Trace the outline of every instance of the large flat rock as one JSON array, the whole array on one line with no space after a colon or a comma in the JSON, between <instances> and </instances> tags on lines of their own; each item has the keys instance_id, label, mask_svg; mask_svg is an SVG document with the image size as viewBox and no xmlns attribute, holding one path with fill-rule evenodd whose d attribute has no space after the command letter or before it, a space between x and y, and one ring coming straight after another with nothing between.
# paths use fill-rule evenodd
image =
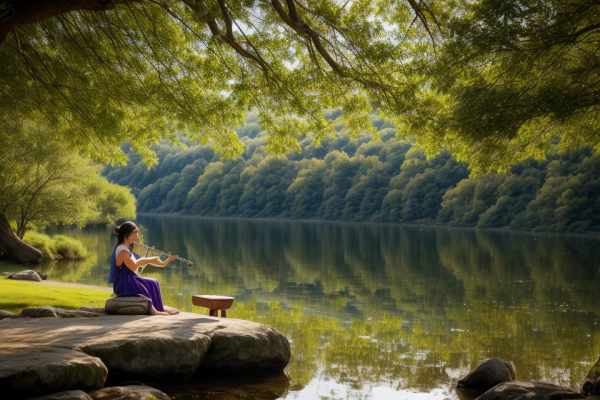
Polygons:
<instances>
[{"instance_id":1,"label":"large flat rock","mask_svg":"<svg viewBox=\"0 0 600 400\"><path fill-rule=\"evenodd\" d=\"M0 321L0 335L4 349L19 349L49 347L75 350L100 359L112 376L163 379L188 379L206 359L206 368L234 372L254 372L282 370L289 361L291 353L287 339L273 328L247 321L203 316L190 313L182 313L174 316L102 316L95 318L71 318L8 319ZM0 362L0 375L5 366Z\"/></svg>"},{"instance_id":2,"label":"large flat rock","mask_svg":"<svg viewBox=\"0 0 600 400\"><path fill-rule=\"evenodd\" d=\"M2 395L11 398L38 396L49 393L63 391L69 389L95 390L101 388L106 380L108 371L104 364L99 359L75 350L57 347L51 347L40 345L29 348L5 346L0 347L0 384Z\"/></svg>"},{"instance_id":3,"label":"large flat rock","mask_svg":"<svg viewBox=\"0 0 600 400\"><path fill-rule=\"evenodd\" d=\"M248 321L232 319L219 319L219 328L210 333L212 342L201 368L213 371L233 372L274 371L282 371L291 359L291 350L287 338L271 327L257 324L252 329L248 329Z\"/></svg>"}]
</instances>

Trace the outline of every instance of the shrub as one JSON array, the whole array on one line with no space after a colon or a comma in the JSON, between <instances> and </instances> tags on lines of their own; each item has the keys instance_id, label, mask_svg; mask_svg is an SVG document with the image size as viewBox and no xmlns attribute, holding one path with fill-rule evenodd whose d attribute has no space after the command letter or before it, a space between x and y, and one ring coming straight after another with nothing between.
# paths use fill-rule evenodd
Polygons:
<instances>
[{"instance_id":1,"label":"shrub","mask_svg":"<svg viewBox=\"0 0 600 400\"><path fill-rule=\"evenodd\" d=\"M54 242L54 247L58 256L57 258L75 260L81 260L87 258L87 251L81 242L76 239L61 235L56 235L52 238Z\"/></svg>"},{"instance_id":2,"label":"shrub","mask_svg":"<svg viewBox=\"0 0 600 400\"><path fill-rule=\"evenodd\" d=\"M87 258L88 252L81 242L73 238L61 235L57 235L50 237L44 234L32 231L28 231L24 236L23 240L30 245L38 249L42 252L44 258L52 260L58 259L79 260Z\"/></svg>"},{"instance_id":3,"label":"shrub","mask_svg":"<svg viewBox=\"0 0 600 400\"><path fill-rule=\"evenodd\" d=\"M56 258L56 250L54 247L54 241L47 235L40 233L32 231L27 231L23 237L23 241L32 246L36 248L42 252L44 258L50 259L52 260Z\"/></svg>"}]
</instances>

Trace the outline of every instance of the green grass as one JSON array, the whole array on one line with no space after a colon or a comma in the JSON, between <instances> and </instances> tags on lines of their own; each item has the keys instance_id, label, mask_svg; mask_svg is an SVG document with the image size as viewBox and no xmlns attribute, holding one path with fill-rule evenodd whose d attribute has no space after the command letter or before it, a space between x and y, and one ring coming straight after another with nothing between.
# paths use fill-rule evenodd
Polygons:
<instances>
[{"instance_id":1,"label":"green grass","mask_svg":"<svg viewBox=\"0 0 600 400\"><path fill-rule=\"evenodd\" d=\"M47 305L67 309L76 309L82 306L87 306L104 307L105 302L110 296L109 292L90 289L69 288L43 285L35 282L15 281L9 280L4 277L0 277L0 310L2 310L18 313L24 308L39 307Z\"/></svg>"}]
</instances>

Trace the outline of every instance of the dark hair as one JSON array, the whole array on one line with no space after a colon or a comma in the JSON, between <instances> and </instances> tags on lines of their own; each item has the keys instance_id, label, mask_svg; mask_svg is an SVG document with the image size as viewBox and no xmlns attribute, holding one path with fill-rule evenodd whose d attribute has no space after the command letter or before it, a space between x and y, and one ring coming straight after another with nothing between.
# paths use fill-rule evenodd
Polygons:
<instances>
[{"instance_id":1,"label":"dark hair","mask_svg":"<svg viewBox=\"0 0 600 400\"><path fill-rule=\"evenodd\" d=\"M123 243L125 238L131 234L131 233L137 229L137 227L133 222L129 221L128 221L116 227L113 233L113 235L118 237L118 241L117 245Z\"/></svg>"}]
</instances>

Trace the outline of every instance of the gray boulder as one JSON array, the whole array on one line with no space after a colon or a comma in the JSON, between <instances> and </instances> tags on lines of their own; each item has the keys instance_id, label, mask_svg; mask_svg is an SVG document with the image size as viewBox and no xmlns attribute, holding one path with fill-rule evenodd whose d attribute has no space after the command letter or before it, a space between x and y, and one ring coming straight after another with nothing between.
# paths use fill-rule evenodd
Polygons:
<instances>
[{"instance_id":1,"label":"gray boulder","mask_svg":"<svg viewBox=\"0 0 600 400\"><path fill-rule=\"evenodd\" d=\"M16 317L18 315L14 313L2 310L0 310L0 320L8 318Z\"/></svg>"},{"instance_id":2,"label":"gray boulder","mask_svg":"<svg viewBox=\"0 0 600 400\"><path fill-rule=\"evenodd\" d=\"M101 314L97 312L78 309L79 310L67 310L59 308L55 308L55 312L56 312L58 317L61 318L74 318L93 317L97 317L105 314Z\"/></svg>"},{"instance_id":3,"label":"gray boulder","mask_svg":"<svg viewBox=\"0 0 600 400\"><path fill-rule=\"evenodd\" d=\"M89 396L84 392L80 390L69 390L71 391L66 391L55 393L48 395L37 397L28 400L92 400L90 396Z\"/></svg>"},{"instance_id":4,"label":"gray boulder","mask_svg":"<svg viewBox=\"0 0 600 400\"><path fill-rule=\"evenodd\" d=\"M12 347L5 343L0 350L0 385L3 395L10 397L29 397L67 390L73 388L79 388L86 391L100 389L106 380L108 370L98 358L91 357L81 352L63 348L42 346L27 348Z\"/></svg>"},{"instance_id":5,"label":"gray boulder","mask_svg":"<svg viewBox=\"0 0 600 400\"><path fill-rule=\"evenodd\" d=\"M485 391L502 382L509 381L513 381L515 378L515 374L513 366L509 363L498 358L491 358L480 364L477 368L466 375L457 382L457 386L462 389Z\"/></svg>"},{"instance_id":6,"label":"gray boulder","mask_svg":"<svg viewBox=\"0 0 600 400\"><path fill-rule=\"evenodd\" d=\"M35 271L40 277L43 280L47 280L48 275L38 271Z\"/></svg>"},{"instance_id":7,"label":"gray boulder","mask_svg":"<svg viewBox=\"0 0 600 400\"><path fill-rule=\"evenodd\" d=\"M38 274L36 271L31 270L27 270L25 271L17 272L12 274L8 276L8 279L17 280L22 280L40 282L42 281L42 279Z\"/></svg>"},{"instance_id":8,"label":"gray boulder","mask_svg":"<svg viewBox=\"0 0 600 400\"><path fill-rule=\"evenodd\" d=\"M78 311L81 311L88 312L100 315L108 315L108 314L105 308L89 306L83 306L78 309Z\"/></svg>"},{"instance_id":9,"label":"gray boulder","mask_svg":"<svg viewBox=\"0 0 600 400\"><path fill-rule=\"evenodd\" d=\"M55 308L50 306L42 306L44 307L23 309L21 315L31 318L57 318L58 316Z\"/></svg>"},{"instance_id":10,"label":"gray boulder","mask_svg":"<svg viewBox=\"0 0 600 400\"><path fill-rule=\"evenodd\" d=\"M110 314L123 315L147 315L151 313L151 300L142 296L133 296L131 297L115 297L107 299L105 306L106 312Z\"/></svg>"},{"instance_id":11,"label":"gray boulder","mask_svg":"<svg viewBox=\"0 0 600 400\"><path fill-rule=\"evenodd\" d=\"M157 389L147 386L134 386L110 387L87 393L94 400L145 400L150 396L152 396L158 400L171 400L171 398Z\"/></svg>"},{"instance_id":12,"label":"gray boulder","mask_svg":"<svg viewBox=\"0 0 600 400\"><path fill-rule=\"evenodd\" d=\"M44 306L37 308L29 308L21 310L21 315L25 317L34 318L46 318L50 317L57 318L68 318L91 317L97 317L102 315L98 313L80 310L67 310L50 306Z\"/></svg>"},{"instance_id":13,"label":"gray boulder","mask_svg":"<svg viewBox=\"0 0 600 400\"><path fill-rule=\"evenodd\" d=\"M189 378L200 365L210 345L210 338L206 335L196 333L192 330L174 326L172 332L167 332L159 325L154 327L144 327L142 331L136 332L121 332L117 335L93 341L89 344L82 344L79 348L85 353L100 358L110 371L112 376L126 377L138 377L168 380L181 380Z\"/></svg>"},{"instance_id":14,"label":"gray boulder","mask_svg":"<svg viewBox=\"0 0 600 400\"><path fill-rule=\"evenodd\" d=\"M47 274L45 274L39 271L33 271L37 273L42 280L47 280ZM11 275L17 273L15 272L0 272L0 276L4 276L7 277ZM23 272L27 272L28 270L26 271L21 271Z\"/></svg>"},{"instance_id":15,"label":"gray boulder","mask_svg":"<svg viewBox=\"0 0 600 400\"><path fill-rule=\"evenodd\" d=\"M212 343L201 368L212 371L233 372L280 371L284 369L291 357L291 351L289 343L285 336L273 328L265 325L252 323L252 329L248 329L248 321L218 318L219 322L217 329L211 332Z\"/></svg>"},{"instance_id":16,"label":"gray boulder","mask_svg":"<svg viewBox=\"0 0 600 400\"><path fill-rule=\"evenodd\" d=\"M498 384L476 399L479 400L516 400L520 399L535 400L556 400L581 399L585 398L581 394L570 389L546 383L540 382L508 381Z\"/></svg>"},{"instance_id":17,"label":"gray boulder","mask_svg":"<svg viewBox=\"0 0 600 400\"><path fill-rule=\"evenodd\" d=\"M584 378L581 388L581 392L587 395L600 395L600 358L595 363L590 369Z\"/></svg>"}]
</instances>

